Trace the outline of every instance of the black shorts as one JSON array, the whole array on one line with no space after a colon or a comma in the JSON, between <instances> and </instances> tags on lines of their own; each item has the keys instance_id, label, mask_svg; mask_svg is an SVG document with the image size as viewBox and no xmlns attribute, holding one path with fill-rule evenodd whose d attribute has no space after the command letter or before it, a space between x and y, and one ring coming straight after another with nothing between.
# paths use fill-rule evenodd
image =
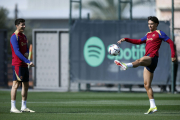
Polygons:
<instances>
[{"instance_id":1,"label":"black shorts","mask_svg":"<svg viewBox=\"0 0 180 120\"><path fill-rule=\"evenodd\" d=\"M29 80L29 72L28 67L12 66L13 74L13 81L17 81L16 80L23 82L28 82Z\"/></svg>"},{"instance_id":2,"label":"black shorts","mask_svg":"<svg viewBox=\"0 0 180 120\"><path fill-rule=\"evenodd\" d=\"M149 72L154 73L155 70L157 66L158 60L158 56L153 56L155 57L151 58L151 63L148 67L147 65L146 68ZM147 56L149 56L148 54Z\"/></svg>"}]
</instances>

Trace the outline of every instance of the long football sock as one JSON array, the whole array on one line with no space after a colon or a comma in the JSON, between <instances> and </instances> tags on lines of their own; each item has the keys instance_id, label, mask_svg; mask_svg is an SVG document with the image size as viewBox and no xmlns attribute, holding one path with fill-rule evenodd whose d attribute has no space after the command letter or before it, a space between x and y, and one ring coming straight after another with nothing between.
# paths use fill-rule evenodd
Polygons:
<instances>
[{"instance_id":1,"label":"long football sock","mask_svg":"<svg viewBox=\"0 0 180 120\"><path fill-rule=\"evenodd\" d=\"M24 110L26 107L26 101L22 100L22 103L21 110Z\"/></svg>"},{"instance_id":2,"label":"long football sock","mask_svg":"<svg viewBox=\"0 0 180 120\"><path fill-rule=\"evenodd\" d=\"M11 100L11 109L16 108L16 100Z\"/></svg>"},{"instance_id":3,"label":"long football sock","mask_svg":"<svg viewBox=\"0 0 180 120\"><path fill-rule=\"evenodd\" d=\"M128 68L132 68L133 66L133 64L131 63L125 63Z\"/></svg>"},{"instance_id":4,"label":"long football sock","mask_svg":"<svg viewBox=\"0 0 180 120\"><path fill-rule=\"evenodd\" d=\"M150 108L152 108L156 107L155 102L155 100L153 99L149 99L150 103Z\"/></svg>"}]
</instances>

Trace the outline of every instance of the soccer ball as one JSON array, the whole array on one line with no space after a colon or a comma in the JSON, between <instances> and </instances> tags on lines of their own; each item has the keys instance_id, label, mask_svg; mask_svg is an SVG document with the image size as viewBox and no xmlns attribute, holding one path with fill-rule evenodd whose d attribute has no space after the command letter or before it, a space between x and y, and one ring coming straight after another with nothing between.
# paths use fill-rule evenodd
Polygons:
<instances>
[{"instance_id":1,"label":"soccer ball","mask_svg":"<svg viewBox=\"0 0 180 120\"><path fill-rule=\"evenodd\" d=\"M112 44L111 46L110 44L109 50L109 54L113 56L115 56L119 54L120 52L120 47L118 45L114 44Z\"/></svg>"}]
</instances>

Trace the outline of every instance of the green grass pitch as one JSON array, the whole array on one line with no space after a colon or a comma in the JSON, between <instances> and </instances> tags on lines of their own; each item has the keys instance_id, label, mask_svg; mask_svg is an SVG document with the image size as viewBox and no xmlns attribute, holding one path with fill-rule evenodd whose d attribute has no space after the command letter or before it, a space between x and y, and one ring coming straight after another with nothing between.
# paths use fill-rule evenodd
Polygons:
<instances>
[{"instance_id":1,"label":"green grass pitch","mask_svg":"<svg viewBox=\"0 0 180 120\"><path fill-rule=\"evenodd\" d=\"M129 93L121 92L123 93L107 92L63 92L65 93L59 92L29 92L28 95L27 107L31 108L31 109L36 111L36 113L24 113L18 114L10 113L10 91L0 91L0 120L180 120L180 94L154 93L155 101L158 108L158 112L148 115L143 115L149 108L149 101L146 93ZM20 92L17 93L16 107L20 110L21 104L21 97Z\"/></svg>"}]
</instances>

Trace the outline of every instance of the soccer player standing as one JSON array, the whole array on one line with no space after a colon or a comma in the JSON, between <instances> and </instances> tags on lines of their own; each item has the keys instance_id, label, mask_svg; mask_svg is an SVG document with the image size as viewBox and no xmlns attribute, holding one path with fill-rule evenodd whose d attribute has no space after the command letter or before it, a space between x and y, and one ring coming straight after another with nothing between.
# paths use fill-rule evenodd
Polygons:
<instances>
[{"instance_id":1,"label":"soccer player standing","mask_svg":"<svg viewBox=\"0 0 180 120\"><path fill-rule=\"evenodd\" d=\"M144 79L144 86L147 92L147 94L149 98L150 103L150 107L148 111L144 114L150 114L157 111L157 106L156 108L152 87L151 89L151 84L153 77L154 69L155 71L158 61L158 55L159 57L158 51L160 47L162 41L163 41L167 42L170 46L171 50L171 57L173 62L176 61L174 45L172 40L162 31L161 30L157 30L157 27L159 23L159 20L156 18L158 17L150 16L148 18L148 26L150 30L144 37L140 39L136 39L124 38L121 39L116 43L120 44L124 41L129 42L135 44L139 44L146 43L145 51L146 49L145 55L141 58L131 63L124 63L116 60L114 61L116 65L121 66L122 69L125 70L128 68L135 68L139 66L144 66L144 71L143 75Z\"/></svg>"},{"instance_id":2,"label":"soccer player standing","mask_svg":"<svg viewBox=\"0 0 180 120\"><path fill-rule=\"evenodd\" d=\"M26 107L27 94L29 85L29 77L28 64L30 67L34 67L34 64L27 59L29 54L29 51L26 37L23 33L25 29L25 20L23 19L16 19L15 22L16 30L12 35L10 39L10 44L12 52L12 61L13 79L13 83L11 91L11 108L10 112L14 113L31 112L36 112L32 110ZM21 111L19 111L16 107L16 95L18 86L22 83L22 89L21 93L22 97L22 102Z\"/></svg>"}]
</instances>

